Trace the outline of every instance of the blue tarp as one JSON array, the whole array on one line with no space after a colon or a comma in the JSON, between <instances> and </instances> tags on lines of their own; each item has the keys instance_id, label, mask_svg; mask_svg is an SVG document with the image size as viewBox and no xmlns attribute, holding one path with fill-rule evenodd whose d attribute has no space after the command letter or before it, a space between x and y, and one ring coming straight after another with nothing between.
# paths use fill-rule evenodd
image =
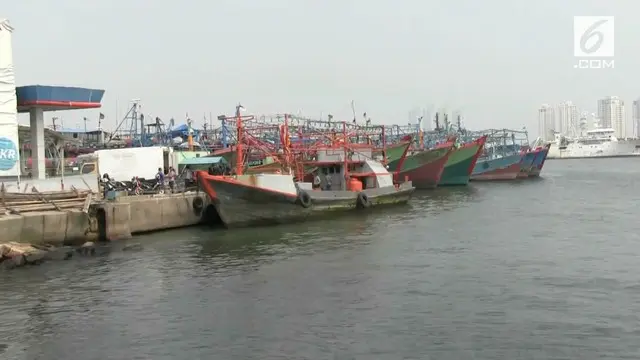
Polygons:
<instances>
[{"instance_id":1,"label":"blue tarp","mask_svg":"<svg viewBox=\"0 0 640 360\"><path fill-rule=\"evenodd\" d=\"M174 138L175 137L184 137L188 136L188 129L189 131L188 125L184 124L180 125L176 127L171 129L169 133L170 137ZM193 134L193 136L197 137L199 133L199 131L197 130L192 128Z\"/></svg>"},{"instance_id":2,"label":"blue tarp","mask_svg":"<svg viewBox=\"0 0 640 360\"><path fill-rule=\"evenodd\" d=\"M180 132L184 132L188 131L188 125L186 124L181 124L183 125L179 125L172 129L172 133L173 131Z\"/></svg>"}]
</instances>

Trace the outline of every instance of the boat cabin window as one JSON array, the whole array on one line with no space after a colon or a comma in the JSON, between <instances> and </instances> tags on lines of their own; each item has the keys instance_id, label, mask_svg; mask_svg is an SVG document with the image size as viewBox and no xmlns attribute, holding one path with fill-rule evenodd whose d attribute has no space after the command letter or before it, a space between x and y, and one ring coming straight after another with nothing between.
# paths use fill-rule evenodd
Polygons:
<instances>
[{"instance_id":1,"label":"boat cabin window","mask_svg":"<svg viewBox=\"0 0 640 360\"><path fill-rule=\"evenodd\" d=\"M83 174L89 174L95 171L95 164L91 163L86 163L82 165L81 172Z\"/></svg>"},{"instance_id":2,"label":"boat cabin window","mask_svg":"<svg viewBox=\"0 0 640 360\"><path fill-rule=\"evenodd\" d=\"M325 175L336 174L340 174L340 166L326 166L328 167L323 167L319 168L320 172Z\"/></svg>"}]
</instances>

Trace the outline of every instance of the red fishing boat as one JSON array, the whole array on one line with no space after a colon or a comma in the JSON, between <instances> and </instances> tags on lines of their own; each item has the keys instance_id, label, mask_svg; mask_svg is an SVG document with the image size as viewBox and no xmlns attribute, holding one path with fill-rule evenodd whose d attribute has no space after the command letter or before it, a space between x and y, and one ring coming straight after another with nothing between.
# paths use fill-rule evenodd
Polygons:
<instances>
[{"instance_id":1,"label":"red fishing boat","mask_svg":"<svg viewBox=\"0 0 640 360\"><path fill-rule=\"evenodd\" d=\"M208 218L219 220L225 227L241 227L278 224L313 219L322 214L355 209L363 209L381 205L407 203L415 189L410 182L394 183L393 176L381 162L372 159L374 147L360 144L350 144L351 134L347 134L343 123L343 135L335 134L329 139L324 138L313 145L292 146L288 131L286 117L284 125L280 125L281 148L277 153L282 165L280 173L263 173L245 174L245 156L247 151L260 147L256 138L249 134L250 130L243 126L243 118L240 114L240 106L236 110L237 143L235 147L236 168L233 176L210 175L206 172L197 172L199 188L207 193L211 200L211 208L206 211L215 213ZM311 165L314 169L312 182L304 181L306 171ZM408 141L405 151L405 157L410 145Z\"/></svg>"}]
</instances>

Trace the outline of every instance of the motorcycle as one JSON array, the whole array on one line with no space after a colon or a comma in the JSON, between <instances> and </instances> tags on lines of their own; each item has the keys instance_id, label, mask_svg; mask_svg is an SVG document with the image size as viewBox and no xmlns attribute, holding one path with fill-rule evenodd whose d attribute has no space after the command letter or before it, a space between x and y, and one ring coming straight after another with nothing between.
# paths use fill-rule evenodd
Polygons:
<instances>
[{"instance_id":1,"label":"motorcycle","mask_svg":"<svg viewBox=\"0 0 640 360\"><path fill-rule=\"evenodd\" d=\"M144 190L140 178L136 177L135 177L131 179L132 185L132 189L131 193L134 195L138 196L143 194L144 192Z\"/></svg>"}]
</instances>

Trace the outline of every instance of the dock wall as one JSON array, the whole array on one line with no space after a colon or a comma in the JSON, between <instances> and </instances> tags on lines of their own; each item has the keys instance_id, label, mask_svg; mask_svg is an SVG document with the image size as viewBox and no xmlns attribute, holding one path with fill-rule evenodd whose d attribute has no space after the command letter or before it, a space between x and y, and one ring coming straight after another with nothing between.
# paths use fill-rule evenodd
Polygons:
<instances>
[{"instance_id":1,"label":"dock wall","mask_svg":"<svg viewBox=\"0 0 640 360\"><path fill-rule=\"evenodd\" d=\"M111 202L106 202L98 206L98 235L100 239L109 241L129 238L134 234L181 227L193 226L201 222L203 212L208 203L204 194L189 193L185 194L161 195L129 197L123 197ZM194 206L194 201L197 197L202 200L202 206ZM100 210L104 212L104 221L99 220L102 215Z\"/></svg>"},{"instance_id":2,"label":"dock wall","mask_svg":"<svg viewBox=\"0 0 640 360\"><path fill-rule=\"evenodd\" d=\"M67 211L52 211L27 213L20 215L8 215L0 217L0 239L3 243L10 242L37 244L49 243L55 245L60 245L68 243L80 243L92 239L90 232L90 218L88 214L78 210L71 210Z\"/></svg>"},{"instance_id":3,"label":"dock wall","mask_svg":"<svg viewBox=\"0 0 640 360\"><path fill-rule=\"evenodd\" d=\"M43 244L61 245L76 244L98 240L109 241L129 238L134 234L195 225L201 222L202 215L209 202L204 194L188 193L182 194L143 196L132 196L119 198L114 201L98 202L91 205L88 214L80 210L32 212L17 215L8 215L0 216L0 241L4 243L13 242L38 245ZM202 200L202 206L194 206L194 201L197 197Z\"/></svg>"}]
</instances>

